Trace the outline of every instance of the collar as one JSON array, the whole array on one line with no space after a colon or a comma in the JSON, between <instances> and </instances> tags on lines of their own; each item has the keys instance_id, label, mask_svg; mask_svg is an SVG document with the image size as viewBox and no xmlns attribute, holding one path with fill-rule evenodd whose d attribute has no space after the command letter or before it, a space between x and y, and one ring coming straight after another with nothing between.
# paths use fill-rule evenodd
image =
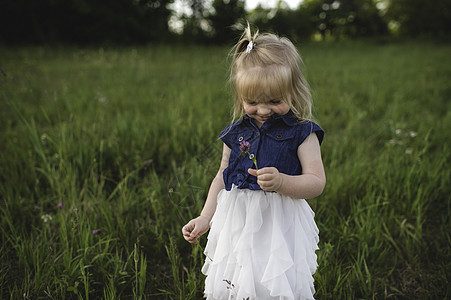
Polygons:
<instances>
[{"instance_id":1,"label":"collar","mask_svg":"<svg viewBox=\"0 0 451 300\"><path fill-rule=\"evenodd\" d=\"M276 122L276 121L281 119L287 126L294 126L298 124L298 120L290 108L289 112L284 115L274 114L269 117L269 119L263 124ZM242 119L236 122L236 126L237 125L241 124L244 120L253 124L253 119L246 114L245 114Z\"/></svg>"}]
</instances>

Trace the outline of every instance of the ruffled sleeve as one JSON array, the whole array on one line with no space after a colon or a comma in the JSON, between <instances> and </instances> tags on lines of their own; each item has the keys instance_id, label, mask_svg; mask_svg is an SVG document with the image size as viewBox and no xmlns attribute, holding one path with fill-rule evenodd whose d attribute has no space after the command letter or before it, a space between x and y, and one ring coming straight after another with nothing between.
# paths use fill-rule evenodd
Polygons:
<instances>
[{"instance_id":1,"label":"ruffled sleeve","mask_svg":"<svg viewBox=\"0 0 451 300\"><path fill-rule=\"evenodd\" d=\"M234 126L234 124L233 123L229 123L221 132L218 137L230 148L232 147L231 142L231 136L230 134Z\"/></svg>"},{"instance_id":2,"label":"ruffled sleeve","mask_svg":"<svg viewBox=\"0 0 451 300\"><path fill-rule=\"evenodd\" d=\"M304 122L300 124L299 123L300 129L300 135L298 139L298 145L302 144L307 137L312 133L316 133L317 136L320 144L321 145L323 141L324 135L324 131L320 126L313 122L309 121L308 122Z\"/></svg>"}]
</instances>

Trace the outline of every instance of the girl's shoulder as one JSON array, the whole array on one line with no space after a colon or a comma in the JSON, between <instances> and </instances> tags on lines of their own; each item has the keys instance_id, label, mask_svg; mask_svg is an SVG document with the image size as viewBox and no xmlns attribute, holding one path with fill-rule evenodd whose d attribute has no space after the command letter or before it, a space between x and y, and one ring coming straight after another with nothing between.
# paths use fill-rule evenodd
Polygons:
<instances>
[{"instance_id":1,"label":"girl's shoulder","mask_svg":"<svg viewBox=\"0 0 451 300\"><path fill-rule=\"evenodd\" d=\"M281 130L285 132L285 136L289 135L289 136L293 137L299 146L310 134L315 133L317 134L320 144L321 144L324 136L324 132L322 128L318 124L311 120L300 119L290 110L289 112L283 115L275 115L273 125L274 126L270 126L277 131Z\"/></svg>"},{"instance_id":2,"label":"girl's shoulder","mask_svg":"<svg viewBox=\"0 0 451 300\"><path fill-rule=\"evenodd\" d=\"M305 121L299 121L295 126L297 135L298 135L299 144L301 144L310 134L315 133L317 136L320 144L322 144L324 137L325 132L324 131L318 124L313 121L307 120L303 120Z\"/></svg>"},{"instance_id":3,"label":"girl's shoulder","mask_svg":"<svg viewBox=\"0 0 451 300\"><path fill-rule=\"evenodd\" d=\"M251 119L247 115L243 115L239 120L230 122L221 132L219 136L220 138L227 135L232 134L237 134L244 131L249 131L255 129L252 125Z\"/></svg>"},{"instance_id":4,"label":"girl's shoulder","mask_svg":"<svg viewBox=\"0 0 451 300\"><path fill-rule=\"evenodd\" d=\"M310 134L315 133L321 145L324 137L324 131L318 124L313 121L307 120L298 120L298 119L286 116L281 116L274 120L270 121L267 127L263 130L265 135L274 136L278 139L281 139L277 136L290 136L290 139L294 138L299 146ZM248 121L245 117L237 121L231 122L223 129L219 135L219 138L230 148L233 141L238 142L249 140L254 136L254 131L256 130L249 120Z\"/></svg>"},{"instance_id":5,"label":"girl's shoulder","mask_svg":"<svg viewBox=\"0 0 451 300\"><path fill-rule=\"evenodd\" d=\"M318 124L311 120L305 120L300 119L294 114L292 110L283 115L277 116L275 117L283 122L276 123L280 125L275 127L282 127L294 137L295 137L300 145L310 134L315 133L317 134L320 144L321 144L324 137L324 131Z\"/></svg>"},{"instance_id":6,"label":"girl's shoulder","mask_svg":"<svg viewBox=\"0 0 451 300\"><path fill-rule=\"evenodd\" d=\"M232 142L230 141L237 139L243 141L248 140L252 134L252 129L248 125L243 122L243 118L239 120L234 122L229 123L221 132L219 135L219 139L221 139L227 146L231 147L230 143ZM239 135L241 137L236 137Z\"/></svg>"}]
</instances>

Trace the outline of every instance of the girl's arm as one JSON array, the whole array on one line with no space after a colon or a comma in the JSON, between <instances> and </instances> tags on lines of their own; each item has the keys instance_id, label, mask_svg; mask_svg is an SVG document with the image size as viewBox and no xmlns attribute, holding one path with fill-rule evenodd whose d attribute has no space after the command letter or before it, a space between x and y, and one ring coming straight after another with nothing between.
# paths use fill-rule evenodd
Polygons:
<instances>
[{"instance_id":1,"label":"girl's arm","mask_svg":"<svg viewBox=\"0 0 451 300\"><path fill-rule=\"evenodd\" d=\"M205 204L199 217L195 218L190 221L182 228L182 232L184 237L188 242L193 243L197 243L199 237L208 231L210 222L215 212L217 203L217 197L220 191L225 188L223 177L223 172L228 165L230 156L231 150L228 146L224 144L222 157L220 167L216 175L211 184Z\"/></svg>"},{"instance_id":2,"label":"girl's arm","mask_svg":"<svg viewBox=\"0 0 451 300\"><path fill-rule=\"evenodd\" d=\"M302 199L309 199L319 196L323 191L326 182L326 178L321 157L320 146L318 139L315 133L311 133L298 148L297 152L299 160L302 166L302 175L294 176L281 173L274 167L268 167L257 170L251 169L247 171L252 175L257 176L257 182L264 191L275 191L283 195L289 196L293 198Z\"/></svg>"}]
</instances>

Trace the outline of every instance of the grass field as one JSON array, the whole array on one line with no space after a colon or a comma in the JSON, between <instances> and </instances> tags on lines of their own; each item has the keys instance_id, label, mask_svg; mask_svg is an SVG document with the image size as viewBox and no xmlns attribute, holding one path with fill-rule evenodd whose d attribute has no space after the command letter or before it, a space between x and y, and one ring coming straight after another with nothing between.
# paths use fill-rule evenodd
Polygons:
<instances>
[{"instance_id":1,"label":"grass field","mask_svg":"<svg viewBox=\"0 0 451 300\"><path fill-rule=\"evenodd\" d=\"M210 182L217 170L222 146L216 135L230 121L231 103L227 84L227 48L150 46L111 49L45 48L0 48L0 299L201 299L204 279L200 272L206 238L202 238L199 245L189 245L181 236L180 227L201 210ZM328 182L322 197L310 200L320 232L319 267L315 277L317 299L443 299L451 297L449 285L451 270L450 206L451 192L451 45L409 42L382 44L371 42L342 42L338 43L308 43L300 47L306 66L306 75L313 88L316 120L327 131L322 150Z\"/></svg>"}]
</instances>

